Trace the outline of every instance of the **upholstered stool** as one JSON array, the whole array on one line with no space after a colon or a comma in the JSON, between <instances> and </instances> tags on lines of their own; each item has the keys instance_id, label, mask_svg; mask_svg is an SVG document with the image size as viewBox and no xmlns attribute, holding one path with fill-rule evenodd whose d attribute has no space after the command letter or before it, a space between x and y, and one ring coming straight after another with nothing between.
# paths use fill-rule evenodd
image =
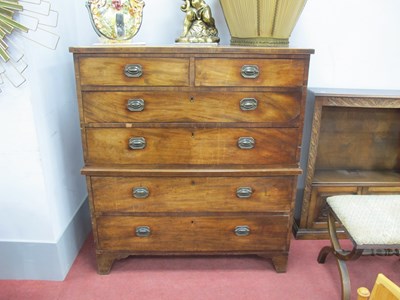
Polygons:
<instances>
[{"instance_id":1,"label":"upholstered stool","mask_svg":"<svg viewBox=\"0 0 400 300\"><path fill-rule=\"evenodd\" d=\"M318 263L324 263L328 254L332 253L336 258L342 282L342 299L346 300L350 299L350 280L346 264L346 260L354 260L358 258L362 255L395 255L399 256L400 242L400 195L340 195L326 198L329 209L328 216L328 226L331 243L331 245L321 249L318 258ZM350 251L343 250L340 245L336 232L336 220L341 224L351 240L354 248Z\"/></svg>"}]
</instances>

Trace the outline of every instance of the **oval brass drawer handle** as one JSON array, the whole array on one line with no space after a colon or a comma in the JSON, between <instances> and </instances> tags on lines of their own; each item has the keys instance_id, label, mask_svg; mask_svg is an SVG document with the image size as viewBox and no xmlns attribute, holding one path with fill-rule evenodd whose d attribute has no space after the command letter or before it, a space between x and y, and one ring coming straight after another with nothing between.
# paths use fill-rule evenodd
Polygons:
<instances>
[{"instance_id":1,"label":"oval brass drawer handle","mask_svg":"<svg viewBox=\"0 0 400 300\"><path fill-rule=\"evenodd\" d=\"M255 146L255 139L251 137L240 137L238 140L237 144L240 149L248 150L249 149L253 149Z\"/></svg>"},{"instance_id":2,"label":"oval brass drawer handle","mask_svg":"<svg viewBox=\"0 0 400 300\"><path fill-rule=\"evenodd\" d=\"M139 112L144 110L145 106L145 101L142 99L129 99L127 102L127 109L132 112Z\"/></svg>"},{"instance_id":3,"label":"oval brass drawer handle","mask_svg":"<svg viewBox=\"0 0 400 300\"><path fill-rule=\"evenodd\" d=\"M146 237L150 236L151 232L151 230L149 226L137 226L135 230L136 236L141 237Z\"/></svg>"},{"instance_id":4,"label":"oval brass drawer handle","mask_svg":"<svg viewBox=\"0 0 400 300\"><path fill-rule=\"evenodd\" d=\"M143 74L143 69L141 65L139 64L127 64L124 69L124 73L127 77L132 78L138 78L142 76Z\"/></svg>"},{"instance_id":5,"label":"oval brass drawer handle","mask_svg":"<svg viewBox=\"0 0 400 300\"><path fill-rule=\"evenodd\" d=\"M251 230L250 230L249 226L245 225L241 226L236 226L235 231L234 229L234 233L238 236L248 236L250 234Z\"/></svg>"},{"instance_id":6,"label":"oval brass drawer handle","mask_svg":"<svg viewBox=\"0 0 400 300\"><path fill-rule=\"evenodd\" d=\"M257 109L258 105L258 103L257 99L253 98L243 98L240 102L240 109L243 111L251 111Z\"/></svg>"},{"instance_id":7,"label":"oval brass drawer handle","mask_svg":"<svg viewBox=\"0 0 400 300\"><path fill-rule=\"evenodd\" d=\"M144 137L133 137L129 139L129 148L133 150L140 150L145 148L146 146L146 141Z\"/></svg>"},{"instance_id":8,"label":"oval brass drawer handle","mask_svg":"<svg viewBox=\"0 0 400 300\"><path fill-rule=\"evenodd\" d=\"M243 65L241 69L241 74L243 78L250 79L254 79L258 77L259 75L259 67L256 65Z\"/></svg>"},{"instance_id":9,"label":"oval brass drawer handle","mask_svg":"<svg viewBox=\"0 0 400 300\"><path fill-rule=\"evenodd\" d=\"M144 187L135 187L134 189L133 187L132 193L133 197L139 199L144 199L148 197L149 196L149 192L148 188Z\"/></svg>"},{"instance_id":10,"label":"oval brass drawer handle","mask_svg":"<svg viewBox=\"0 0 400 300\"><path fill-rule=\"evenodd\" d=\"M250 198L252 196L253 192L252 188L250 187L240 187L238 188L237 189L236 194L238 198L242 199L246 198Z\"/></svg>"}]
</instances>

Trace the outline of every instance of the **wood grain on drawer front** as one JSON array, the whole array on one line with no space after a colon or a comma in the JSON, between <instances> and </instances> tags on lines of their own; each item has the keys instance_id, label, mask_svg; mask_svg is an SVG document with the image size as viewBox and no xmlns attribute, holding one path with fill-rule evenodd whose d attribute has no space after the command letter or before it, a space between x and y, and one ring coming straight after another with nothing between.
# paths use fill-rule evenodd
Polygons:
<instances>
[{"instance_id":1,"label":"wood grain on drawer front","mask_svg":"<svg viewBox=\"0 0 400 300\"><path fill-rule=\"evenodd\" d=\"M124 57L82 57L80 60L80 75L81 85L93 85L116 86L129 85L140 86L187 86L189 83L189 63L188 59L172 58L146 58ZM125 66L129 64L137 64L141 65L143 71L143 75L137 78L133 78L127 77L124 73Z\"/></svg>"},{"instance_id":2,"label":"wood grain on drawer front","mask_svg":"<svg viewBox=\"0 0 400 300\"><path fill-rule=\"evenodd\" d=\"M95 212L242 212L289 211L292 197L292 189L293 177L286 177L188 177L169 177L165 178L149 177L91 177ZM137 188L145 188L148 192L148 196L144 198L135 198L132 191ZM252 189L247 198L238 198L237 190L244 187Z\"/></svg>"},{"instance_id":3,"label":"wood grain on drawer front","mask_svg":"<svg viewBox=\"0 0 400 300\"><path fill-rule=\"evenodd\" d=\"M297 163L296 156L299 128L251 128L247 129L239 128L207 128L203 129L195 128L87 128L87 163L92 164L223 164L251 164L255 165L262 164L268 165L293 164ZM144 138L146 142L145 149L131 150L128 145L131 138ZM239 149L238 144L238 139L249 137L254 138L255 144L254 149Z\"/></svg>"},{"instance_id":4,"label":"wood grain on drawer front","mask_svg":"<svg viewBox=\"0 0 400 300\"><path fill-rule=\"evenodd\" d=\"M97 230L99 241L99 248L103 250L158 251L231 251L247 250L251 251L286 250L288 216L275 216L261 215L259 216L248 216L232 217L228 216L186 217L172 217L167 216L153 217L108 216L97 218ZM135 231L138 226L148 226L152 233L147 237L137 237ZM237 236L234 231L237 226L248 226L251 233L247 236Z\"/></svg>"},{"instance_id":5,"label":"wood grain on drawer front","mask_svg":"<svg viewBox=\"0 0 400 300\"><path fill-rule=\"evenodd\" d=\"M88 123L103 122L267 122L286 123L297 121L300 114L300 96L298 92L288 93L256 92L221 92L215 93L201 92L183 93L165 92L87 92L83 93L84 121ZM127 102L137 99L143 101L143 111L129 111ZM240 107L249 102L256 103L256 108L250 111Z\"/></svg>"},{"instance_id":6,"label":"wood grain on drawer front","mask_svg":"<svg viewBox=\"0 0 400 300\"><path fill-rule=\"evenodd\" d=\"M288 87L292 86L296 87L303 86L304 82L305 61L296 59L230 59L209 58L205 59L196 59L195 82L195 86L269 86ZM259 70L259 75L255 78L244 78L241 74L242 67L247 65L257 66Z\"/></svg>"}]
</instances>

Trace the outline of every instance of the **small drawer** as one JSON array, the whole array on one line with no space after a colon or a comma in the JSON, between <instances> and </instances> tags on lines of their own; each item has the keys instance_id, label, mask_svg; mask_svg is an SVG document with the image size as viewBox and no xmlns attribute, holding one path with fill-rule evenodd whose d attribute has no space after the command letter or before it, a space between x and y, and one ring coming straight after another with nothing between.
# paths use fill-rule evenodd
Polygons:
<instances>
[{"instance_id":1,"label":"small drawer","mask_svg":"<svg viewBox=\"0 0 400 300\"><path fill-rule=\"evenodd\" d=\"M210 58L196 59L195 86L242 86L257 87L261 86L268 87L298 87L304 85L305 70L306 66L304 60L296 59L230 59Z\"/></svg>"},{"instance_id":2,"label":"small drawer","mask_svg":"<svg viewBox=\"0 0 400 300\"><path fill-rule=\"evenodd\" d=\"M299 92L282 93L262 92L228 92L220 93L198 92L189 93L158 92L83 92L84 123L129 122L267 122L281 124L293 124L299 122L301 96Z\"/></svg>"},{"instance_id":3,"label":"small drawer","mask_svg":"<svg viewBox=\"0 0 400 300\"><path fill-rule=\"evenodd\" d=\"M82 57L80 60L79 70L80 81L81 85L124 86L187 86L189 83L189 60L177 58L148 58L126 57Z\"/></svg>"},{"instance_id":4,"label":"small drawer","mask_svg":"<svg viewBox=\"0 0 400 300\"><path fill-rule=\"evenodd\" d=\"M165 252L186 252L227 251L231 252L238 251L287 251L286 242L289 234L287 225L289 221L288 215L259 215L257 216L204 216L182 217L169 216L151 217L116 216L104 216L96 219L99 250L138 251Z\"/></svg>"},{"instance_id":5,"label":"small drawer","mask_svg":"<svg viewBox=\"0 0 400 300\"><path fill-rule=\"evenodd\" d=\"M292 190L293 176L285 177L167 177L91 177L91 183L95 212L112 213L125 212L129 213L136 212L256 212L289 212L293 192Z\"/></svg>"},{"instance_id":6,"label":"small drawer","mask_svg":"<svg viewBox=\"0 0 400 300\"><path fill-rule=\"evenodd\" d=\"M202 165L206 164L251 165L293 165L297 163L296 157L299 129L295 128L195 128L86 128L87 140L87 163L92 164L185 164Z\"/></svg>"}]
</instances>

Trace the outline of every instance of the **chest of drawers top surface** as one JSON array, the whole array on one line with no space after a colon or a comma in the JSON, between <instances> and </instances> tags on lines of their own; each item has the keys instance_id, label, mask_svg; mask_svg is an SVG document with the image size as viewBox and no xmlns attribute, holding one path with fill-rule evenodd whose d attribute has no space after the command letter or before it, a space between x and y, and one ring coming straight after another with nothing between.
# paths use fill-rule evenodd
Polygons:
<instances>
[{"instance_id":1,"label":"chest of drawers top surface","mask_svg":"<svg viewBox=\"0 0 400 300\"><path fill-rule=\"evenodd\" d=\"M73 46L69 48L69 51L76 54L91 55L97 54L102 55L108 54L112 55L127 54L164 54L169 55L174 54L179 55L186 54L190 55L192 54L215 55L222 54L241 55L245 54L254 55L268 55L273 56L278 55L289 55L308 56L314 53L314 49L296 48L280 48L258 47L245 47L223 46L198 46L200 47L192 46L116 46L102 46Z\"/></svg>"}]
</instances>

